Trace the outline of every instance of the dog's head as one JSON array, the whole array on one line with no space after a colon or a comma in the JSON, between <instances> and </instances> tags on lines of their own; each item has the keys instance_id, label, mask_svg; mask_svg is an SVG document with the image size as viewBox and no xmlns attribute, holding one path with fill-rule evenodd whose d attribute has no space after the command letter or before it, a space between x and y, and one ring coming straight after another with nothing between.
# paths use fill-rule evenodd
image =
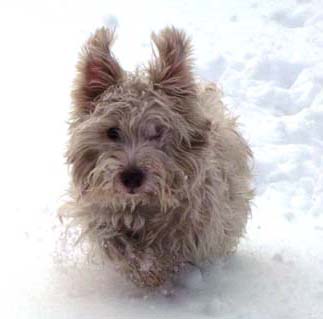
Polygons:
<instances>
[{"instance_id":1,"label":"dog's head","mask_svg":"<svg viewBox=\"0 0 323 319\"><path fill-rule=\"evenodd\" d=\"M151 35L158 52L154 56L153 60L145 70L131 74L125 72L121 67L111 52L113 32L102 27L87 42L81 53L74 90L72 94L74 105L71 127L71 139L68 152L68 163L71 164L74 188L82 199L95 202L99 204L116 206L133 205L140 203L152 203L162 205L174 205L187 194L202 172L203 160L208 142L209 122L203 115L198 104L198 90L192 74L191 45L184 33L173 28L166 28L158 35Z\"/></svg>"}]
</instances>

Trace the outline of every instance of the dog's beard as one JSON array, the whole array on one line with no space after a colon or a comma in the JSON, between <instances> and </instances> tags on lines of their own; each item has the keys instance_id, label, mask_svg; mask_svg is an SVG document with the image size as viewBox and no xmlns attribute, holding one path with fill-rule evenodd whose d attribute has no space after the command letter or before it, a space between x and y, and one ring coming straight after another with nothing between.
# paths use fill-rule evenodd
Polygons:
<instances>
[{"instance_id":1,"label":"dog's beard","mask_svg":"<svg viewBox=\"0 0 323 319\"><path fill-rule=\"evenodd\" d=\"M147 176L144 184L134 193L128 193L121 184L118 175L122 171L123 167L120 162L109 157L107 160L98 161L94 168L79 185L79 199L88 202L90 202L101 207L109 207L115 210L127 210L134 211L140 206L145 207L149 206L154 207L159 207L159 210L165 211L180 205L180 201L187 188L187 178L183 172L173 164L168 163L167 167L163 164L156 165L156 160L154 166L146 164L144 168L147 172Z\"/></svg>"}]
</instances>

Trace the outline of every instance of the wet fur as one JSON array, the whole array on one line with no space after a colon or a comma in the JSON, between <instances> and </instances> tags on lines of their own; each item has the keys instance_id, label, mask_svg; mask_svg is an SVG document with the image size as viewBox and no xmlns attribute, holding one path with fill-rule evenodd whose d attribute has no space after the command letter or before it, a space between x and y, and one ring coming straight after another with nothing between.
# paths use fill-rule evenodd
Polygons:
<instances>
[{"instance_id":1,"label":"wet fur","mask_svg":"<svg viewBox=\"0 0 323 319\"><path fill-rule=\"evenodd\" d=\"M139 286L160 286L186 263L200 264L215 257L225 255L234 251L244 231L250 211L250 201L252 197L250 163L252 154L247 144L238 132L235 118L229 115L221 101L221 93L215 85L198 83L193 76L190 41L184 33L174 28L166 28L157 35L152 36L157 52L147 68L130 75L122 69L110 50L113 42L113 32L102 27L90 38L81 52L73 97L74 106L70 126L70 140L67 157L72 172L71 199L64 207L63 213L81 228L82 237L87 238L93 247L98 247L112 260L124 274ZM120 172L133 164L146 172L145 182L135 194L127 194L118 177ZM120 142L108 140L106 133L110 127L118 127L120 131Z\"/></svg>"}]
</instances>

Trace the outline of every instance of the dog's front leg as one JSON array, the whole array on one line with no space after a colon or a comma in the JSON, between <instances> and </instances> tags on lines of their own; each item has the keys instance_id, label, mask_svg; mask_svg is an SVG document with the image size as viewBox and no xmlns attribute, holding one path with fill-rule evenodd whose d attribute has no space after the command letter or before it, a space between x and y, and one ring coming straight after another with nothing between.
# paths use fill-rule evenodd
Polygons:
<instances>
[{"instance_id":1,"label":"dog's front leg","mask_svg":"<svg viewBox=\"0 0 323 319\"><path fill-rule=\"evenodd\" d=\"M117 262L117 268L123 273L125 273L128 278L138 286L143 287L156 287L161 285L166 280L166 273L153 250L151 249L142 249L139 244L125 234L119 234L105 240L103 245L105 253L107 254L109 258Z\"/></svg>"},{"instance_id":2,"label":"dog's front leg","mask_svg":"<svg viewBox=\"0 0 323 319\"><path fill-rule=\"evenodd\" d=\"M166 280L167 276L168 268L165 263L161 261L161 257L157 256L152 249L143 250L135 248L127 254L127 274L130 280L134 282L138 286L153 287L157 287L162 285Z\"/></svg>"}]
</instances>

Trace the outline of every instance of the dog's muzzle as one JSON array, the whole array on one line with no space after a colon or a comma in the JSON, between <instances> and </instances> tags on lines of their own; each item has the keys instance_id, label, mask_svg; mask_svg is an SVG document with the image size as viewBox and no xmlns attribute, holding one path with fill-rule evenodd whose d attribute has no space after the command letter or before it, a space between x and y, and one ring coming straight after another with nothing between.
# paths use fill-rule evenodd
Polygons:
<instances>
[{"instance_id":1,"label":"dog's muzzle","mask_svg":"<svg viewBox=\"0 0 323 319\"><path fill-rule=\"evenodd\" d=\"M143 184L146 176L143 170L137 167L131 167L126 169L120 173L120 180L122 184L130 194L134 194Z\"/></svg>"}]
</instances>

